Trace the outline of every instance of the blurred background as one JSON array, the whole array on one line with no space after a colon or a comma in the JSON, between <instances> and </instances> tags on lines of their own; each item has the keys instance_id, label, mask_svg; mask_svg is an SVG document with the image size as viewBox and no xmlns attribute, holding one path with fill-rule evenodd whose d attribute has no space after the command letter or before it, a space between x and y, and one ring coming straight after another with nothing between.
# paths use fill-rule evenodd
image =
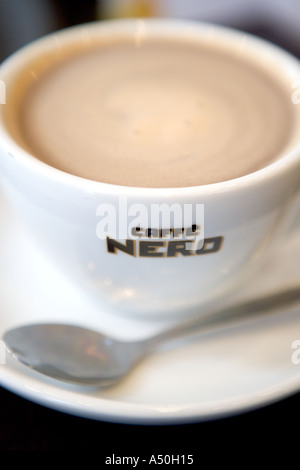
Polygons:
<instances>
[{"instance_id":1,"label":"blurred background","mask_svg":"<svg viewBox=\"0 0 300 470\"><path fill-rule=\"evenodd\" d=\"M111 18L130 17L162 17L191 18L195 20L206 21L233 27L249 32L270 40L300 57L300 0L0 0L0 62L15 50L35 39L48 33L72 25Z\"/></svg>"}]
</instances>

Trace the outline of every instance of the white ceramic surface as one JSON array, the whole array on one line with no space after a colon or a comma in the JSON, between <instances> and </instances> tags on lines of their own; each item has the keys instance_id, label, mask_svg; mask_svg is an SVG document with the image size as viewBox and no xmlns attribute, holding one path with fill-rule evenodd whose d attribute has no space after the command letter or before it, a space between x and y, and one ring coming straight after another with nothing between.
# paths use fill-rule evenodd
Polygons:
<instances>
[{"instance_id":1,"label":"white ceramic surface","mask_svg":"<svg viewBox=\"0 0 300 470\"><path fill-rule=\"evenodd\" d=\"M123 423L162 424L188 423L228 416L250 410L284 398L300 390L300 366L292 363L292 342L300 337L300 320L299 311L291 310L283 315L274 315L266 320L260 319L249 321L245 325L228 328L222 331L204 335L201 340L179 345L177 349L164 348L141 363L127 379L117 386L104 390L63 385L20 366L7 358L4 364L0 364L0 385L32 401L60 411L92 419ZM146 336L166 325L156 322L136 321L114 316L101 309L81 293L77 291L35 246L18 220L1 197L0 214L1 223L0 240L0 288L1 294L0 323L0 336L6 328L30 321L45 320L76 321L80 324L97 327L101 324L104 330L113 332L118 321L118 331L128 338ZM299 258L300 254L300 242L296 232L288 245L278 254L277 258L269 259L255 279L236 294L236 299L265 292L292 284L300 284ZM233 296L226 300L235 301Z\"/></svg>"},{"instance_id":2,"label":"white ceramic surface","mask_svg":"<svg viewBox=\"0 0 300 470\"><path fill-rule=\"evenodd\" d=\"M99 183L63 173L38 161L18 145L8 129L6 113L18 112L13 84L22 72L22 86L39 76L40 68L59 60L69 46L86 47L103 38L124 36L141 40L144 36L171 37L210 43L244 56L270 71L292 92L291 83L300 76L300 62L272 45L237 31L194 22L158 20L148 21L129 20L85 25L56 33L31 44L16 54L0 67L0 77L7 85L7 103L0 106L0 172L4 177L6 184L2 186L13 207L18 208L20 214L26 218L45 253L85 291L98 297L118 312L122 310L142 316L184 316L187 312L212 303L217 295L221 296L242 281L278 232L284 211L300 184L300 108L291 102L296 115L295 125L288 151L284 151L275 162L256 172L236 179L209 185L187 188L135 188ZM138 251L129 254L118 251L112 254L107 247L107 239L97 239L96 228L98 223L97 208L106 203L115 210L117 219L127 212L120 203L120 196L125 197L129 207L141 203L150 213L150 207L165 204L169 208L176 202L183 212L185 205L204 204L205 239L224 240L220 249L210 252L185 251L189 256L145 256ZM37 62L51 51L51 60ZM139 240L132 240L130 235L123 237L139 246ZM195 223L194 219L184 223L186 229ZM166 255L167 239L165 245L159 254ZM169 220L168 225L150 228L172 228ZM116 238L108 232L110 239ZM14 113L9 118L16 119Z\"/></svg>"}]
</instances>

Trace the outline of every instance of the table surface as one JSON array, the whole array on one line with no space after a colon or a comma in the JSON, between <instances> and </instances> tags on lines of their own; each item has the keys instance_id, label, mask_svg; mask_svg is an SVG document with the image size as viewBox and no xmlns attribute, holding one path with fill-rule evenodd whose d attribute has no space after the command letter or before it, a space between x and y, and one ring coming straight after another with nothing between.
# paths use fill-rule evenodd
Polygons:
<instances>
[{"instance_id":1,"label":"table surface","mask_svg":"<svg viewBox=\"0 0 300 470\"><path fill-rule=\"evenodd\" d=\"M37 405L6 390L0 388L0 450L64 450L69 452L73 451L97 449L99 465L114 454L120 456L140 456L141 460L150 458L152 454L182 454L194 456L194 463L201 463L206 443L213 442L224 442L230 430L231 441L240 438L245 443L250 429L250 434L255 430L251 438L254 444L259 446L266 436L273 441L275 450L277 443L283 438L288 439L289 445L293 448L292 439L298 439L294 426L299 420L300 393L293 395L278 402L250 412L235 416L206 422L171 426L159 425L151 426L116 424L81 418L49 409L43 406Z\"/></svg>"}]
</instances>

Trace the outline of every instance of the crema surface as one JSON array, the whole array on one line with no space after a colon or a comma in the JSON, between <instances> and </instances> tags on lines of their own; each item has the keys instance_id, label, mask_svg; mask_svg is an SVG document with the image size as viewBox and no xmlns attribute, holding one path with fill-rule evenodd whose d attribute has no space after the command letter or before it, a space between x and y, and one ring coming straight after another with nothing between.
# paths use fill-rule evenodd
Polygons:
<instances>
[{"instance_id":1,"label":"crema surface","mask_svg":"<svg viewBox=\"0 0 300 470\"><path fill-rule=\"evenodd\" d=\"M81 177L108 183L146 187L171 187L192 186L223 181L241 176L262 168L274 160L287 142L292 123L292 115L290 101L276 81L245 60L242 55L231 56L213 48L173 42L150 40L138 45L126 42L110 44L70 57L46 73L39 76L24 98L20 115L20 128L27 146L37 158L56 168Z\"/></svg>"}]
</instances>

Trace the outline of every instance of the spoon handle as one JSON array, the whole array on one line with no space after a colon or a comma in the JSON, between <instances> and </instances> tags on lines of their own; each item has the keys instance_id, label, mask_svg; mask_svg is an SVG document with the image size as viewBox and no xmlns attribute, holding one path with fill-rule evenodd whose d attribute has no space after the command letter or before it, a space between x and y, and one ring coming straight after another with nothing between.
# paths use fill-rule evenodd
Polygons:
<instances>
[{"instance_id":1,"label":"spoon handle","mask_svg":"<svg viewBox=\"0 0 300 470\"><path fill-rule=\"evenodd\" d=\"M148 347L153 348L159 345L160 343L187 336L194 333L199 333L199 330L207 331L234 323L238 324L243 321L251 319L260 316L264 317L269 314L279 312L288 307L299 304L300 306L300 286L296 286L279 292L270 294L257 298L232 306L222 308L204 317L192 318L156 335L148 340Z\"/></svg>"}]
</instances>

